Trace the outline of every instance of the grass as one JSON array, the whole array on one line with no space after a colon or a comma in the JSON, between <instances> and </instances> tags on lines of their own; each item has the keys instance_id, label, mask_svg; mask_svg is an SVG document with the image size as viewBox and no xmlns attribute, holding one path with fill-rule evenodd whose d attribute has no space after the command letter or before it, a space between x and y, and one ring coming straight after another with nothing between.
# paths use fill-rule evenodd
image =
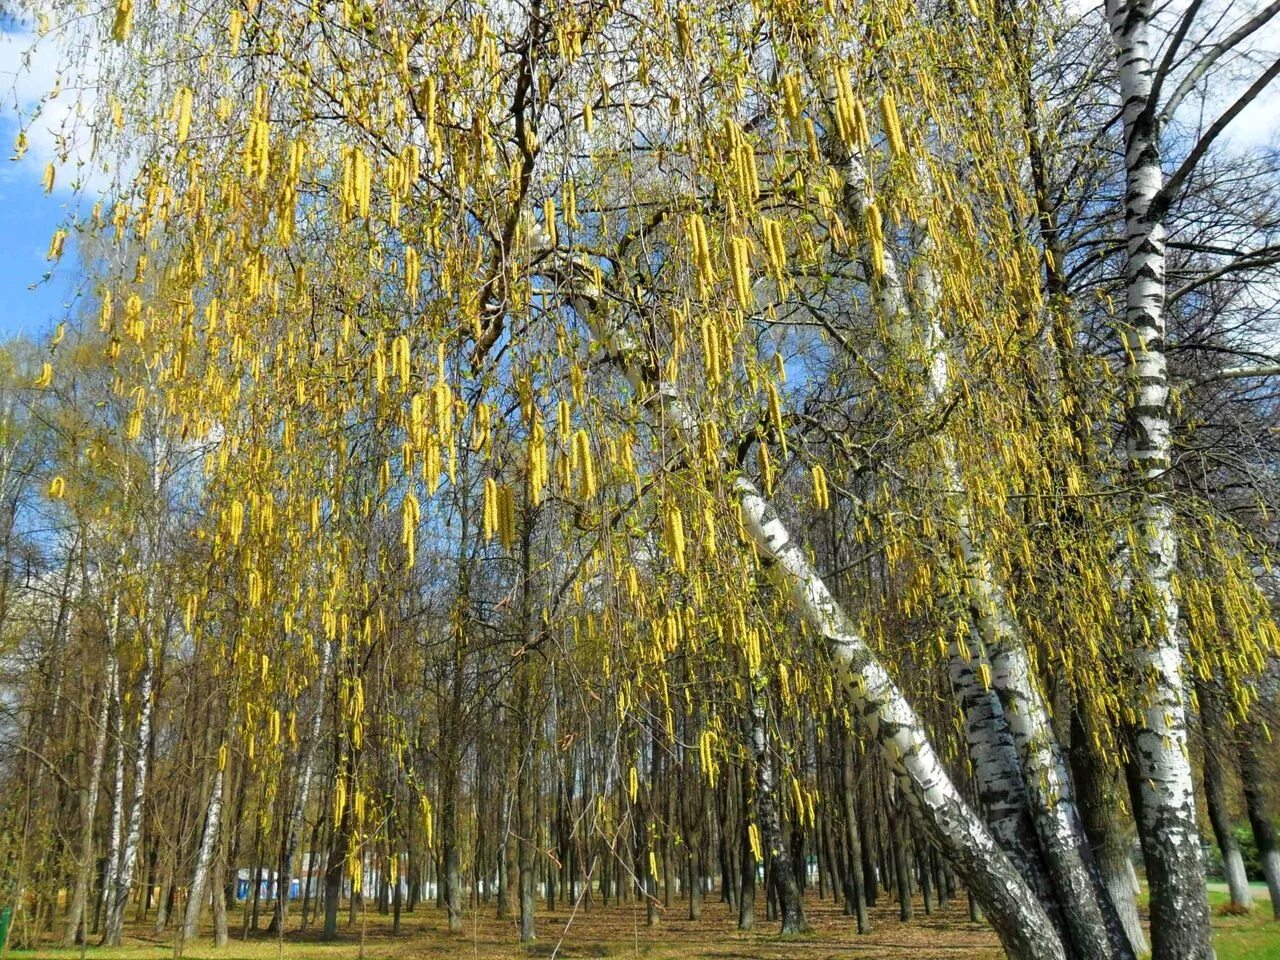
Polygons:
<instances>
[{"instance_id":1,"label":"grass","mask_svg":"<svg viewBox=\"0 0 1280 960\"><path fill-rule=\"evenodd\" d=\"M1214 944L1218 960L1280 960L1280 921L1275 920L1263 885L1255 885L1253 889L1255 904L1251 914L1235 916L1224 912L1230 901L1227 893L1211 889L1209 895L1215 933Z\"/></svg>"},{"instance_id":2,"label":"grass","mask_svg":"<svg viewBox=\"0 0 1280 960\"><path fill-rule=\"evenodd\" d=\"M504 958L642 958L646 960L681 960L692 957L719 960L834 960L848 958L896 960L998 960L1003 954L986 924L970 923L964 898L926 917L918 900L913 922L900 923L896 907L885 898L872 913L872 931L863 937L831 902L810 898L805 907L814 932L800 937L780 937L775 923L764 922L761 902L757 931L740 934L727 908L714 895L707 900L701 921L688 921L686 904L675 902L656 928L646 926L644 905L629 904L573 912L564 908L550 914L539 904L538 941L528 947L519 946L511 922L494 919L491 903L468 917L465 934L451 936L446 931L442 914L428 904L404 916L401 935L392 936L390 919L370 909L364 919L364 944L361 948L361 917L348 927L346 912L340 915L338 943L325 943L292 927L283 940L260 933L241 940L242 914L231 915L232 942L222 950L213 949L207 932L183 951L187 960L369 960L500 960ZM1265 889L1257 887L1253 913L1235 917L1224 912L1226 893L1210 890L1218 960L1280 960L1280 922L1273 920ZM124 947L86 949L87 960L167 960L176 954L170 936L156 936L149 922L129 926ZM50 948L10 952L11 957L47 960L78 960L81 951Z\"/></svg>"}]
</instances>

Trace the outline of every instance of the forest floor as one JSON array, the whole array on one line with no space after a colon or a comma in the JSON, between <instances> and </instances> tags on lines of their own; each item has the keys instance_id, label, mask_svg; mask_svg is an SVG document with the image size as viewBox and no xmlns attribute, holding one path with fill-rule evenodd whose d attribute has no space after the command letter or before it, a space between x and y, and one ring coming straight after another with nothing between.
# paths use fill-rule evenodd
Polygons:
<instances>
[{"instance_id":1,"label":"forest floor","mask_svg":"<svg viewBox=\"0 0 1280 960\"><path fill-rule=\"evenodd\" d=\"M403 915L401 934L392 936L390 919L372 910L348 926L346 910L339 918L340 940L329 944L291 929L283 939L263 933L240 938L240 924L233 923L230 945L214 950L207 935L184 948L186 960L451 960L513 958L636 958L640 960L682 960L689 957L722 960L843 960L874 957L889 960L998 960L1002 955L995 937L984 924L971 923L964 897L926 916L918 899L912 922L900 922L896 906L885 898L871 913L871 933L859 937L851 920L830 902L810 897L805 906L813 931L806 935L781 937L775 923L760 920L754 932L739 933L725 905L712 896L705 904L701 921L688 921L686 903L674 902L656 927L648 928L643 904L630 903L605 909L538 911L538 940L527 948L517 945L512 922L494 919L492 904L469 916L465 933L451 936L445 931L444 915L429 905ZM1221 911L1227 895L1211 889L1218 960L1280 960L1280 921L1274 921L1263 887L1252 915L1230 916ZM125 947L110 949L90 947L82 955L93 960L162 960L176 956L171 937L155 935L151 922L129 925ZM70 960L82 956L81 950L42 949L10 952L10 956Z\"/></svg>"}]
</instances>

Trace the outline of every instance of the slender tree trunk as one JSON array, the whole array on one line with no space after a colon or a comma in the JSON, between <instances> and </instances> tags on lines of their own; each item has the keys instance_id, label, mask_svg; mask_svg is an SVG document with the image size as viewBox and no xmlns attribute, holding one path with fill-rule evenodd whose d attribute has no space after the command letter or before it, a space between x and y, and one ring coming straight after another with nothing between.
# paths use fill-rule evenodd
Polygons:
<instances>
[{"instance_id":1,"label":"slender tree trunk","mask_svg":"<svg viewBox=\"0 0 1280 960\"><path fill-rule=\"evenodd\" d=\"M856 916L857 928L860 934L869 933L870 925L862 873L862 841L860 836L854 798L855 783L854 770L854 751L851 733L842 728L840 742L841 751L840 772L840 786L846 855L844 884L847 910Z\"/></svg>"},{"instance_id":2,"label":"slender tree trunk","mask_svg":"<svg viewBox=\"0 0 1280 960\"><path fill-rule=\"evenodd\" d=\"M109 641L111 649L108 667L108 686L111 702L111 718L110 723L113 728L114 754L114 783L112 812L110 820L106 866L98 901L99 912L109 921L116 884L116 879L121 865L125 795L125 725L122 699L120 689L120 669L113 630ZM120 600L117 594L113 602L112 622L118 625Z\"/></svg>"},{"instance_id":3,"label":"slender tree trunk","mask_svg":"<svg viewBox=\"0 0 1280 960\"><path fill-rule=\"evenodd\" d=\"M215 773L195 865L189 889L182 934L185 942L193 942L198 936L200 916L205 899L210 870L219 841L220 825L223 802L224 770L220 768ZM215 901L224 898L221 885L215 885L213 891Z\"/></svg>"},{"instance_id":4,"label":"slender tree trunk","mask_svg":"<svg viewBox=\"0 0 1280 960\"><path fill-rule=\"evenodd\" d=\"M791 536L780 516L744 474L732 479L732 490L742 511L744 527L770 574L775 577L795 611L827 644L837 668L841 692L883 752L893 771L907 786L912 813L946 854L982 905L1012 960L1063 960L1065 954L1059 936L1036 896L947 775L917 715L808 560L805 550ZM597 293L586 279L571 298L576 313L592 326L593 332L639 396L648 396L653 389L640 358L646 355L627 330L605 327L606 317L594 309ZM658 395L669 424L696 449L698 436L697 423L672 387L664 384Z\"/></svg>"},{"instance_id":5,"label":"slender tree trunk","mask_svg":"<svg viewBox=\"0 0 1280 960\"><path fill-rule=\"evenodd\" d=\"M1232 906L1246 910L1252 909L1253 902L1242 854L1232 826L1226 791L1226 772L1222 760L1222 753L1230 742L1232 734L1227 728L1217 693L1211 682L1196 681L1198 699L1201 709L1201 725L1205 747L1202 767L1204 791L1208 815L1220 851Z\"/></svg>"},{"instance_id":6,"label":"slender tree trunk","mask_svg":"<svg viewBox=\"0 0 1280 960\"><path fill-rule=\"evenodd\" d=\"M1132 949L1138 955L1146 954L1149 949L1146 931L1138 911L1136 896L1139 892L1130 856L1131 844L1122 827L1121 816L1122 801L1118 772L1110 767L1093 742L1088 722L1082 712L1087 707L1077 703L1073 716L1071 760L1087 833L1102 880L1116 909Z\"/></svg>"},{"instance_id":7,"label":"slender tree trunk","mask_svg":"<svg viewBox=\"0 0 1280 960\"><path fill-rule=\"evenodd\" d=\"M774 778L773 764L769 748L765 702L768 692L761 677L751 677L748 682L750 700L748 705L749 739L753 758L756 795L756 816L761 842L779 902L783 934L802 933L808 929L796 876L788 857L779 818L780 799Z\"/></svg>"},{"instance_id":8,"label":"slender tree trunk","mask_svg":"<svg viewBox=\"0 0 1280 960\"><path fill-rule=\"evenodd\" d=\"M1267 742L1257 723L1249 723L1241 738L1239 755L1245 805L1269 892L1273 913L1276 920L1280 920L1280 846L1266 798L1266 779L1257 750L1258 744Z\"/></svg>"},{"instance_id":9,"label":"slender tree trunk","mask_svg":"<svg viewBox=\"0 0 1280 960\"><path fill-rule=\"evenodd\" d=\"M80 843L75 882L69 903L63 946L72 947L87 935L82 929L91 881L94 827L105 760L110 702L108 680L103 689L94 735L94 750L91 764L89 784L82 797ZM108 670L113 669L113 660L108 664Z\"/></svg>"},{"instance_id":10,"label":"slender tree trunk","mask_svg":"<svg viewBox=\"0 0 1280 960\"><path fill-rule=\"evenodd\" d=\"M288 894L292 879L291 871L304 821L324 713L326 683L332 657L332 644L326 641L323 646L321 669L317 685L317 700L310 726L310 735L303 747L303 757L300 770L298 790L287 824L285 837L281 852L278 874L278 895L275 901L273 915L268 927L269 934L281 930L287 916Z\"/></svg>"},{"instance_id":11,"label":"slender tree trunk","mask_svg":"<svg viewBox=\"0 0 1280 960\"><path fill-rule=\"evenodd\" d=\"M149 765L156 655L153 643L145 637L142 675L138 685L139 715L132 801L130 805L128 826L110 898L103 941L105 945L118 946L122 941L124 914L130 893L141 837Z\"/></svg>"},{"instance_id":12,"label":"slender tree trunk","mask_svg":"<svg viewBox=\"0 0 1280 960\"><path fill-rule=\"evenodd\" d=\"M324 907L324 918L321 939L329 941L337 939L337 918L346 865L350 832L351 804L349 800L345 806L338 825L333 832L324 875L325 888ZM355 895L353 890L352 900L354 903Z\"/></svg>"},{"instance_id":13,"label":"slender tree trunk","mask_svg":"<svg viewBox=\"0 0 1280 960\"><path fill-rule=\"evenodd\" d=\"M515 666L516 715L519 726L520 759L516 779L516 799L519 937L522 944L535 940L536 879L535 869L536 795L540 781L539 774L538 723L535 717L532 666L529 656L522 655ZM533 516L526 483L524 509L521 516L521 635L530 642L534 637L532 554Z\"/></svg>"},{"instance_id":14,"label":"slender tree trunk","mask_svg":"<svg viewBox=\"0 0 1280 960\"><path fill-rule=\"evenodd\" d=\"M739 820L740 879L738 899L738 929L742 931L754 930L756 916L755 897L758 862L750 835L750 827L757 804L751 772L744 763L743 767L737 769L736 774L740 779L741 815Z\"/></svg>"},{"instance_id":15,"label":"slender tree trunk","mask_svg":"<svg viewBox=\"0 0 1280 960\"><path fill-rule=\"evenodd\" d=\"M1130 732L1132 762L1129 777L1151 891L1153 960L1209 960L1212 956L1205 874L1197 820L1195 790L1189 756L1182 652L1178 638L1179 605L1173 582L1179 554L1171 496L1172 442L1165 337L1165 228L1158 200L1163 184L1156 107L1151 101L1153 68L1150 35L1153 0L1107 0L1106 9L1114 41L1124 124L1126 180L1125 224L1127 241L1125 314L1120 333L1127 359L1127 459L1136 488L1137 540L1131 557L1130 631L1140 711Z\"/></svg>"}]
</instances>

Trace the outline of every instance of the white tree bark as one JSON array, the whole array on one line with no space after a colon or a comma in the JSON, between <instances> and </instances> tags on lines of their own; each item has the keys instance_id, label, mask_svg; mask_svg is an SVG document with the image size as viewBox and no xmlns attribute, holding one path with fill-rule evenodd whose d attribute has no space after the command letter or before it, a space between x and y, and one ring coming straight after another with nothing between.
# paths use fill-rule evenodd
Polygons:
<instances>
[{"instance_id":1,"label":"white tree bark","mask_svg":"<svg viewBox=\"0 0 1280 960\"><path fill-rule=\"evenodd\" d=\"M190 942L198 937L200 919L206 895L211 866L218 840L223 801L224 770L220 768L215 774L208 804L206 816L189 891L182 931L183 940ZM223 896L222 889L214 889L214 896L219 897Z\"/></svg>"},{"instance_id":2,"label":"white tree bark","mask_svg":"<svg viewBox=\"0 0 1280 960\"><path fill-rule=\"evenodd\" d=\"M109 897L103 944L117 947L122 941L124 916L130 893L140 845L148 776L156 660L155 640L148 631L143 630L143 665L138 687L139 713L133 787L127 830ZM144 612L158 629L162 619L156 612L159 576L155 561L160 556L163 531L160 519L151 530L150 561L145 572L149 577ZM158 500L162 483L164 460L154 446L150 491L156 506L158 519L163 516ZM114 615L118 630L118 598Z\"/></svg>"},{"instance_id":3,"label":"white tree bark","mask_svg":"<svg viewBox=\"0 0 1280 960\"><path fill-rule=\"evenodd\" d=\"M120 615L119 579L117 582L108 625L108 658L107 685L115 744L115 770L112 814L110 822L106 872L99 902L104 909L104 916L109 916L119 868L123 835L123 814L125 802L125 759L123 703L121 699L117 640Z\"/></svg>"},{"instance_id":4,"label":"white tree bark","mask_svg":"<svg viewBox=\"0 0 1280 960\"><path fill-rule=\"evenodd\" d=\"M1091 960L1130 960L1134 955L1118 917L1101 884L1075 803L1062 752L1030 662L1022 632L973 530L965 484L954 437L945 431L938 439L941 453L939 472L947 490L947 508L955 528L964 566L962 586L1003 708L997 715L975 690L961 691L962 703L975 714L966 717L966 732L977 775L993 778L979 786L991 796L1002 819L997 835L1035 889L1047 894L1043 878L1033 875L1039 863L1018 839L1013 804L1027 801L1069 937L1077 956ZM895 255L888 249L869 272L876 276L876 301L900 350L909 351L917 341L925 348L924 398L930 407L944 403L950 388L950 360L940 318L941 298L931 262L934 243L925 225L916 223L912 231L917 257L916 310L909 305ZM871 200L869 178L862 158L855 152L845 157L846 185L843 196L848 216L861 225L867 218ZM952 650L951 678L973 683L973 664L955 663L956 649ZM1001 726L1005 724L1017 751L1014 757L1000 747ZM865 246L862 255L868 261L877 253ZM928 170L921 169L921 183L929 184ZM1016 773L1020 757L1023 776Z\"/></svg>"},{"instance_id":5,"label":"white tree bark","mask_svg":"<svg viewBox=\"0 0 1280 960\"><path fill-rule=\"evenodd\" d=\"M151 642L144 640L144 662L138 690L140 714L134 770L133 794L130 806L128 827L110 891L103 944L117 947L122 941L124 916L129 896L140 843L148 773L149 749L151 734L155 664L155 654Z\"/></svg>"},{"instance_id":6,"label":"white tree bark","mask_svg":"<svg viewBox=\"0 0 1280 960\"><path fill-rule=\"evenodd\" d=\"M1207 960L1213 956L1193 779L1189 756L1182 655L1177 633L1179 610L1173 583L1178 553L1169 475L1171 460L1170 391L1164 347L1165 229L1162 216L1150 214L1163 186L1156 107L1152 101L1151 0L1107 0L1106 11L1114 43L1124 124L1126 180L1125 224L1127 245L1125 315L1119 334L1127 355L1126 448L1129 470L1137 488L1135 549L1129 553L1132 593L1130 606L1134 672L1139 687L1137 717L1131 733L1133 761L1130 777L1151 894L1153 960Z\"/></svg>"},{"instance_id":7,"label":"white tree bark","mask_svg":"<svg viewBox=\"0 0 1280 960\"><path fill-rule=\"evenodd\" d=\"M1058 933L1033 892L949 778L918 717L809 562L802 548L792 540L781 519L747 477L738 475L731 483L749 535L766 567L790 599L794 612L825 640L837 667L841 688L879 746L907 794L913 814L953 864L985 912L1013 960L1066 960ZM595 307L599 295L587 273L578 278L570 299L575 311L591 329L609 359L626 378L658 427L670 427L684 444L697 448L697 423L674 384L649 382L635 338L623 327L608 323Z\"/></svg>"},{"instance_id":8,"label":"white tree bark","mask_svg":"<svg viewBox=\"0 0 1280 960\"><path fill-rule=\"evenodd\" d=\"M765 563L792 601L793 609L827 642L839 673L840 685L877 742L903 788L914 816L949 858L993 924L1010 957L1066 957L1057 932L1038 899L950 780L917 716L808 561L802 548L791 538L782 521L749 479L742 475L733 481L748 532Z\"/></svg>"}]
</instances>

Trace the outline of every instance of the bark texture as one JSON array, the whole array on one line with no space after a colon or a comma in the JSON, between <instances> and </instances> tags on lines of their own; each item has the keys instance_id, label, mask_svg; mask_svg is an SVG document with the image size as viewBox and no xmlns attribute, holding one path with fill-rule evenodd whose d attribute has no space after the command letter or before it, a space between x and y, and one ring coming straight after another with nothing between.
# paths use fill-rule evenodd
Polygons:
<instances>
[{"instance_id":1,"label":"bark texture","mask_svg":"<svg viewBox=\"0 0 1280 960\"><path fill-rule=\"evenodd\" d=\"M1198 829L1194 782L1189 757L1183 658L1177 632L1179 605L1173 582L1179 554L1172 501L1170 391L1165 350L1165 226L1158 201L1164 184L1160 158L1160 135L1152 95L1151 0L1107 0L1106 11L1114 43L1124 124L1126 181L1125 212L1126 243L1124 323L1119 332L1127 356L1126 455L1136 490L1136 545L1127 562L1131 568L1130 601L1134 675L1139 685L1140 708L1129 735L1132 760L1129 779L1151 892L1152 953L1154 960L1209 960L1212 956L1204 865Z\"/></svg>"}]
</instances>

